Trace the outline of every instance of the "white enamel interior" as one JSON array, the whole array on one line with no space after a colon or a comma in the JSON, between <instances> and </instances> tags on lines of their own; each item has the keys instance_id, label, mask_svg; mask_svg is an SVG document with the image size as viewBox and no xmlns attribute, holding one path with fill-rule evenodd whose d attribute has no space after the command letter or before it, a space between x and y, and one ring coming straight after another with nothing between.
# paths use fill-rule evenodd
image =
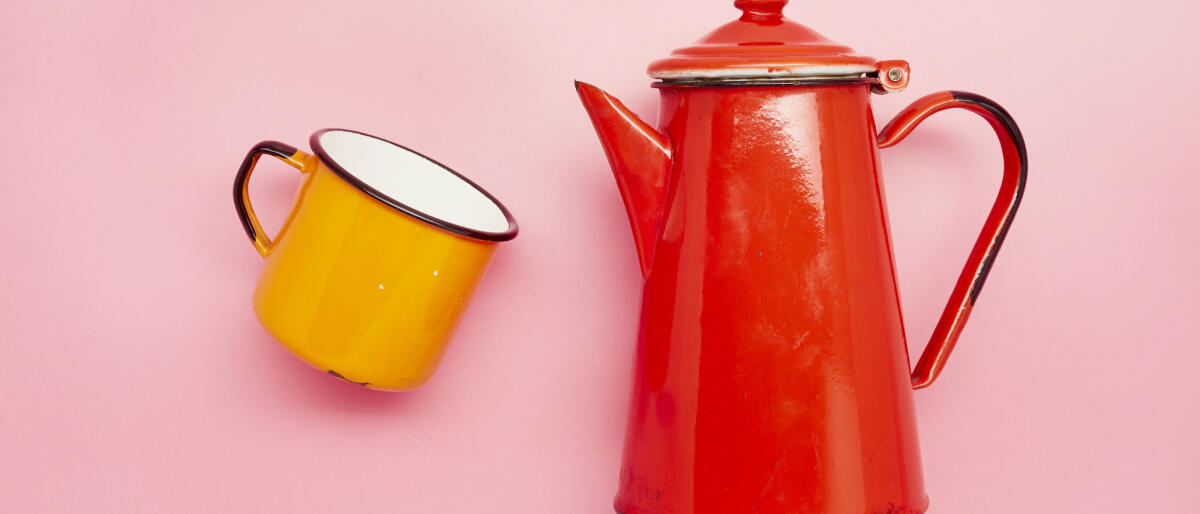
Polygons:
<instances>
[{"instance_id":1,"label":"white enamel interior","mask_svg":"<svg viewBox=\"0 0 1200 514\"><path fill-rule=\"evenodd\" d=\"M498 205L469 183L445 168L416 153L376 138L352 132L334 130L320 134L319 141L326 154L344 170L372 188L405 205L428 216L480 232L501 233L509 228L508 220Z\"/></svg>"}]
</instances>

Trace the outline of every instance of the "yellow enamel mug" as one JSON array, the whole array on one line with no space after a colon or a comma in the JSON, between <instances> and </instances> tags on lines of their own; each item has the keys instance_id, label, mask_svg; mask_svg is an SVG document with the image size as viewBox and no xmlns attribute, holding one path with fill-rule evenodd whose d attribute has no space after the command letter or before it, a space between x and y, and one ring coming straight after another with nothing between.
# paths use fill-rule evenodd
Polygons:
<instances>
[{"instance_id":1,"label":"yellow enamel mug","mask_svg":"<svg viewBox=\"0 0 1200 514\"><path fill-rule=\"evenodd\" d=\"M309 140L314 156L282 143L266 140L251 148L237 174L233 190L235 207L245 230L266 261L253 295L253 305L260 322L272 336L309 364L347 381L382 390L405 390L419 387L434 373L451 335L499 242L515 238L518 228L509 211L484 189L447 167L399 144L355 131L328 128L314 133ZM249 201L248 182L259 157L265 154L278 157L301 171L302 179L298 198L274 239L266 236Z\"/></svg>"}]
</instances>

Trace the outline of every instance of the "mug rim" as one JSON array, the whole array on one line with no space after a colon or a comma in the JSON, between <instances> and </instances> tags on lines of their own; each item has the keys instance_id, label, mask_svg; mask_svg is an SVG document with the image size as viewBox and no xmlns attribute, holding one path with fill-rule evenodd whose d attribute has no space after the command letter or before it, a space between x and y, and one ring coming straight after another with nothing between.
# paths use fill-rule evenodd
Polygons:
<instances>
[{"instance_id":1,"label":"mug rim","mask_svg":"<svg viewBox=\"0 0 1200 514\"><path fill-rule=\"evenodd\" d=\"M433 226L459 235L490 242L502 242L515 238L518 232L518 226L510 211L495 197L476 183L444 164L411 148L386 139L356 130L336 128L326 128L314 132L309 139L310 146L319 160L338 176L360 191L394 209ZM321 136L330 132L343 132L355 134L387 143L420 157L440 167L479 192L496 206L504 216L509 226L505 230L498 232L475 229L447 221L414 208L394 198L371 186L343 167L325 150L320 141Z\"/></svg>"}]
</instances>

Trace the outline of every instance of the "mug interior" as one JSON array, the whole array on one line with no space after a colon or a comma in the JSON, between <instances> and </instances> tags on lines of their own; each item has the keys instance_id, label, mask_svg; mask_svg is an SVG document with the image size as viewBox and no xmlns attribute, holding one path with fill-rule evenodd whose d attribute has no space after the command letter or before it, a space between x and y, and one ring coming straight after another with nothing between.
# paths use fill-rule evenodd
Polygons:
<instances>
[{"instance_id":1,"label":"mug interior","mask_svg":"<svg viewBox=\"0 0 1200 514\"><path fill-rule=\"evenodd\" d=\"M435 225L457 233L488 240L507 240L515 236L516 226L511 216L501 204L475 184L441 164L403 146L365 134L346 130L328 129L314 134L310 142L320 158L352 184L391 206Z\"/></svg>"}]
</instances>

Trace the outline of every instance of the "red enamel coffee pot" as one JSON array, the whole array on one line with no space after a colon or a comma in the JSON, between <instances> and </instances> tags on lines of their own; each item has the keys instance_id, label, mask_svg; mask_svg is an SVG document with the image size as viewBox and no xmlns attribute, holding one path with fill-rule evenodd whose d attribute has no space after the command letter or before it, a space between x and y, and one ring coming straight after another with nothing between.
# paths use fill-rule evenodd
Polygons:
<instances>
[{"instance_id":1,"label":"red enamel coffee pot","mask_svg":"<svg viewBox=\"0 0 1200 514\"><path fill-rule=\"evenodd\" d=\"M1026 178L1026 153L1021 133L1004 108L982 96L960 92L931 93L906 109L877 134L869 101L870 94L901 91L909 82L909 67L904 61L879 61L853 52L782 16L785 0L737 0L742 16L648 68L662 97L657 129L642 121L616 99L589 84L577 83L578 92L597 130L628 210L645 284L623 463L615 508L625 514L706 513L913 513L927 510L911 391L930 385L942 369L973 306L1019 204ZM1000 193L921 359L910 373L877 151L898 143L929 115L950 108L963 108L986 118L1000 139L1005 163Z\"/></svg>"}]
</instances>

